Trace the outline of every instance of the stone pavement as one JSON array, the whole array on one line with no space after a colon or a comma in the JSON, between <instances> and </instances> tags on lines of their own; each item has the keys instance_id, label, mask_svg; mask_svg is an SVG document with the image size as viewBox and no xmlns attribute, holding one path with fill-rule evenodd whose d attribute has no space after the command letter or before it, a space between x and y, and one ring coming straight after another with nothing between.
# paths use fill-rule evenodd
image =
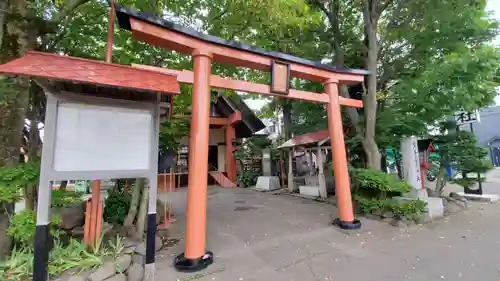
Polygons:
<instances>
[{"instance_id":1,"label":"stone pavement","mask_svg":"<svg viewBox=\"0 0 500 281\"><path fill-rule=\"evenodd\" d=\"M182 252L183 243L158 253L156 281L194 280L249 281L311 281L315 280L356 281L394 281L413 280L422 281L447 280L500 281L500 204L469 203L469 210L430 224L399 229L378 221L362 219L364 229L355 233L346 233L328 224L336 211L335 206L283 195L273 195L242 189L209 188L207 247L215 253L215 263L203 271L191 274L177 273L172 265L173 256ZM184 230L185 191L172 194L173 208L179 221L172 226L173 235L181 237Z\"/></svg>"}]
</instances>

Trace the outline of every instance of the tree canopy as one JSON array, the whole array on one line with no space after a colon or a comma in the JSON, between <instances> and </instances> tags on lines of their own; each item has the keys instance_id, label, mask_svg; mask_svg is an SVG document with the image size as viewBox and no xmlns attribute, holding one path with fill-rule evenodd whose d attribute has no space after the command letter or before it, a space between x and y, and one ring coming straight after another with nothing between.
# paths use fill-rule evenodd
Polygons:
<instances>
[{"instance_id":1,"label":"tree canopy","mask_svg":"<svg viewBox=\"0 0 500 281\"><path fill-rule=\"evenodd\" d=\"M342 67L363 68L370 71L363 84L350 87L342 86L340 92L342 96L365 100L363 109L344 108L343 118L350 159L358 159L361 165L381 169L381 155L385 147L397 145L401 137L409 135L426 135L431 127L437 125L458 110L472 110L491 105L500 84L500 48L490 43L499 34L499 24L486 9L486 0L267 0L147 0L117 0L118 3L160 16L209 34ZM21 56L30 49L87 58L104 59L109 8L107 0L0 0L0 64ZM43 123L45 100L42 89L28 79L0 77L0 167L14 167L19 160L19 147L24 146L31 156L36 156L42 144L37 125ZM123 64L138 63L178 69L192 69L191 57L133 40L129 32L116 28L112 62ZM285 137L328 128L324 105L270 98L270 102L261 112L263 117L274 118L281 114L283 118ZM214 63L212 70L214 74L254 82L269 83L269 73ZM187 133L187 123L171 122L161 128L162 150L176 149L175 139ZM175 111L179 113L188 112L191 105L191 87L183 85L181 96L175 97ZM323 85L300 79L292 79L292 87L321 93ZM0 256L8 248L0 234ZM0 223L8 217L0 210ZM32 185L25 190L29 194L34 192ZM13 206L2 206L3 211Z\"/></svg>"}]
</instances>

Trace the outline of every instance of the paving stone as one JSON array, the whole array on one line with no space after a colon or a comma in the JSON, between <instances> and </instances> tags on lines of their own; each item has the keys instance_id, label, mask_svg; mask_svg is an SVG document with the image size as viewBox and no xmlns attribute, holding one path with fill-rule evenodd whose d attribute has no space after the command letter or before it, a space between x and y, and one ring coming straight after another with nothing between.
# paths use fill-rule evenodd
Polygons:
<instances>
[{"instance_id":1,"label":"paving stone","mask_svg":"<svg viewBox=\"0 0 500 281\"><path fill-rule=\"evenodd\" d=\"M137 263L133 263L127 272L127 280L130 281L140 281L143 279L144 273L144 269L142 265Z\"/></svg>"},{"instance_id":2,"label":"paving stone","mask_svg":"<svg viewBox=\"0 0 500 281\"><path fill-rule=\"evenodd\" d=\"M118 274L110 278L105 280L106 281L127 281L127 276L122 274Z\"/></svg>"},{"instance_id":3,"label":"paving stone","mask_svg":"<svg viewBox=\"0 0 500 281\"><path fill-rule=\"evenodd\" d=\"M142 243L138 244L135 250L135 253L139 254L143 256L147 255L146 254L146 247L144 242L140 242Z\"/></svg>"},{"instance_id":4,"label":"paving stone","mask_svg":"<svg viewBox=\"0 0 500 281\"><path fill-rule=\"evenodd\" d=\"M116 270L115 263L113 262L107 262L100 267L93 273L87 278L91 281L102 281L116 274Z\"/></svg>"},{"instance_id":5,"label":"paving stone","mask_svg":"<svg viewBox=\"0 0 500 281\"><path fill-rule=\"evenodd\" d=\"M145 256L140 255L136 254L132 255L132 263L136 263L142 265L146 264L145 263Z\"/></svg>"},{"instance_id":6,"label":"paving stone","mask_svg":"<svg viewBox=\"0 0 500 281\"><path fill-rule=\"evenodd\" d=\"M132 259L130 255L124 255L122 256L116 260L115 264L116 268L116 271L123 273L124 272L130 267L131 261Z\"/></svg>"},{"instance_id":7,"label":"paving stone","mask_svg":"<svg viewBox=\"0 0 500 281\"><path fill-rule=\"evenodd\" d=\"M82 276L70 276L68 279L68 281L87 281L85 280L87 279Z\"/></svg>"},{"instance_id":8,"label":"paving stone","mask_svg":"<svg viewBox=\"0 0 500 281\"><path fill-rule=\"evenodd\" d=\"M156 236L155 239L155 250L158 251L162 249L163 245L163 241L160 237Z\"/></svg>"}]
</instances>

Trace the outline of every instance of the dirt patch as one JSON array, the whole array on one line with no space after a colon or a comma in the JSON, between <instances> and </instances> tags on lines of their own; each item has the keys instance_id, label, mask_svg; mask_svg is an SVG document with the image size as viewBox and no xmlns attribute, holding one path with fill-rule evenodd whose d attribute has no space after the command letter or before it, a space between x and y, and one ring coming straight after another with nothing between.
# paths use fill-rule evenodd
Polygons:
<instances>
[{"instance_id":1,"label":"dirt patch","mask_svg":"<svg viewBox=\"0 0 500 281\"><path fill-rule=\"evenodd\" d=\"M259 208L252 206L241 206L237 207L233 210L236 211L243 211L256 210Z\"/></svg>"},{"instance_id":2,"label":"dirt patch","mask_svg":"<svg viewBox=\"0 0 500 281\"><path fill-rule=\"evenodd\" d=\"M163 248L169 248L175 245L179 244L180 240L180 239L173 238L169 238L164 240L163 241Z\"/></svg>"}]
</instances>

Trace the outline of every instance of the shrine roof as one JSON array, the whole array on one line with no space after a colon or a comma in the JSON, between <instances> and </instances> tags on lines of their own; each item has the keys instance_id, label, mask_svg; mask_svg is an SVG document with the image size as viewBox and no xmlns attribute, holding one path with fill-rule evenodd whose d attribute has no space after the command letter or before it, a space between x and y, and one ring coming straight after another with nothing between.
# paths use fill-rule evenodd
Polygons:
<instances>
[{"instance_id":1,"label":"shrine roof","mask_svg":"<svg viewBox=\"0 0 500 281\"><path fill-rule=\"evenodd\" d=\"M304 134L302 135L296 136L290 139L277 148L280 148L278 149L286 148L290 148L300 146L307 146L321 142L329 139L329 131L327 130L322 130L316 132Z\"/></svg>"},{"instance_id":2,"label":"shrine roof","mask_svg":"<svg viewBox=\"0 0 500 281\"><path fill-rule=\"evenodd\" d=\"M178 33L184 35L201 40L205 42L235 49L269 57L289 62L303 65L338 73L345 73L359 75L368 75L369 71L360 69L340 68L330 65L324 64L320 62L309 60L284 53L266 50L258 47L241 43L233 40L229 40L199 32L194 29L183 26L162 18L117 4L114 4L116 8L116 13L119 25L123 29L132 31L130 22L130 18L137 19ZM111 0L107 2L111 4Z\"/></svg>"},{"instance_id":3,"label":"shrine roof","mask_svg":"<svg viewBox=\"0 0 500 281\"><path fill-rule=\"evenodd\" d=\"M175 75L170 75L123 65L107 63L100 61L92 60L33 51L29 51L25 56L0 65L0 73L2 74L26 76L46 79L51 81L60 82L65 85L74 84L84 85L80 89L92 87L97 87L130 93L141 92L169 94L180 94L180 87Z\"/></svg>"},{"instance_id":4,"label":"shrine roof","mask_svg":"<svg viewBox=\"0 0 500 281\"><path fill-rule=\"evenodd\" d=\"M241 112L242 116L242 122L237 123L235 126L236 133L236 137L241 138L245 138L253 136L257 132L265 128L264 124L248 106L241 97L237 95L227 96L222 95L218 95L217 100L215 104L215 108L218 113L222 116L227 118L233 113L237 111Z\"/></svg>"}]
</instances>

